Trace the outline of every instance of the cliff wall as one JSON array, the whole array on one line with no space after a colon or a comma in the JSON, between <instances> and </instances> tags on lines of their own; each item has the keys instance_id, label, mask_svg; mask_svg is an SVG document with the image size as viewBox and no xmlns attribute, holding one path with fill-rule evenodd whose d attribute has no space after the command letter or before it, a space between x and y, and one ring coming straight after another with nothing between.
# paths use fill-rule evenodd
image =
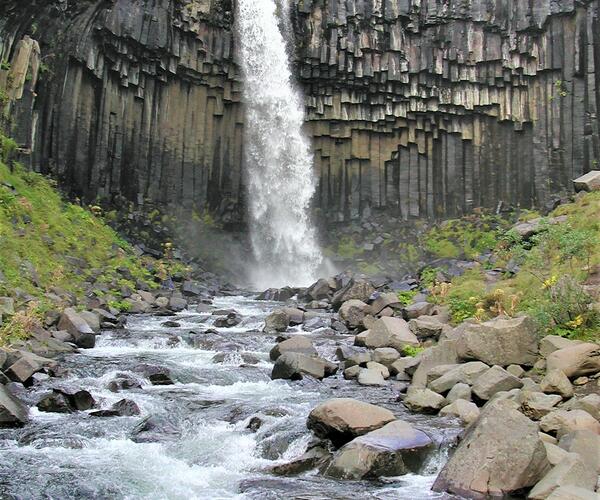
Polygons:
<instances>
[{"instance_id":1,"label":"cliff wall","mask_svg":"<svg viewBox=\"0 0 600 500\"><path fill-rule=\"evenodd\" d=\"M348 220L378 207L403 218L453 216L481 207L544 205L557 193L570 189L570 179L596 167L600 159L600 71L600 0L295 0L292 12L295 72L306 97L307 130L314 138L315 162L320 181L316 204L328 221ZM53 173L74 193L89 199L123 197L139 204L145 200L207 208L226 220L240 220L244 214L243 159L244 113L240 98L241 78L235 61L234 4L224 0L4 0L9 5L0 15L0 88L8 88L11 126L32 168Z\"/></svg>"}]
</instances>

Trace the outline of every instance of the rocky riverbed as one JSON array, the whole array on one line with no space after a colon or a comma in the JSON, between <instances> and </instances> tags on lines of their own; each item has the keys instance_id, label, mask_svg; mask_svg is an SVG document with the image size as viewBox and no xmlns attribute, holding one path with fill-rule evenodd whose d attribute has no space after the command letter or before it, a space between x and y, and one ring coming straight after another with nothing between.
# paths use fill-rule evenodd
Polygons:
<instances>
[{"instance_id":1,"label":"rocky riverbed","mask_svg":"<svg viewBox=\"0 0 600 500\"><path fill-rule=\"evenodd\" d=\"M307 289L275 289L256 295L225 287L210 297L199 283L188 283L177 291L134 294L131 299L139 304L138 314L110 318L93 311L65 310L55 323L25 343L0 351L5 385L0 386L0 491L5 498L348 498L434 498L504 496L562 499L594 499L600 463L599 385L600 351L597 344L571 341L557 337L539 338L526 317L450 326L446 310L415 298L412 304L402 305L394 288L415 287L415 283L372 282L344 275L320 281Z\"/></svg>"}]
</instances>

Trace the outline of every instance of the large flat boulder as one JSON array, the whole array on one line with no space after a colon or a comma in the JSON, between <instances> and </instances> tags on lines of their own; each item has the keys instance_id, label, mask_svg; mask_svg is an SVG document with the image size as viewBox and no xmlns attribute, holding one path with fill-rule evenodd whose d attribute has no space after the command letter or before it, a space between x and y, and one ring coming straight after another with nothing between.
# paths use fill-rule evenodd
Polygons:
<instances>
[{"instance_id":1,"label":"large flat boulder","mask_svg":"<svg viewBox=\"0 0 600 500\"><path fill-rule=\"evenodd\" d=\"M467 430L463 439L450 459L439 474L433 486L434 491L441 492L445 491L468 498L504 497L535 485L546 473L549 469L545 446L538 433L538 426L518 411L518 404L507 400L499 400L491 403L483 409L480 416Z\"/></svg>"},{"instance_id":2,"label":"large flat boulder","mask_svg":"<svg viewBox=\"0 0 600 500\"><path fill-rule=\"evenodd\" d=\"M600 190L600 170L593 170L574 180L573 181L574 189L579 192L580 191L586 191L588 192Z\"/></svg>"},{"instance_id":3,"label":"large flat boulder","mask_svg":"<svg viewBox=\"0 0 600 500\"><path fill-rule=\"evenodd\" d=\"M310 357L318 355L317 351L314 347L311 340L308 337L297 335L279 343L270 350L270 359L275 361L283 354L289 352L296 352Z\"/></svg>"},{"instance_id":4,"label":"large flat boulder","mask_svg":"<svg viewBox=\"0 0 600 500\"><path fill-rule=\"evenodd\" d=\"M517 389L523 387L523 382L518 378L511 374L500 366L493 366L478 377L472 387L473 393L479 398L486 401L490 399L497 393L503 391L509 391L513 389Z\"/></svg>"},{"instance_id":5,"label":"large flat boulder","mask_svg":"<svg viewBox=\"0 0 600 500\"><path fill-rule=\"evenodd\" d=\"M511 319L498 318L482 323L471 323L466 326L457 339L457 351L460 358L466 360L479 360L489 365L508 366L514 364L526 366L533 366L537 360L538 352L538 335L534 324L530 318L525 316Z\"/></svg>"},{"instance_id":6,"label":"large flat boulder","mask_svg":"<svg viewBox=\"0 0 600 500\"><path fill-rule=\"evenodd\" d=\"M334 374L337 369L337 365L321 358L307 356L303 354L295 352L286 352L279 356L274 365L271 376L273 380L278 379L301 380L306 374L319 380Z\"/></svg>"},{"instance_id":7,"label":"large flat boulder","mask_svg":"<svg viewBox=\"0 0 600 500\"><path fill-rule=\"evenodd\" d=\"M0 384L0 427L18 427L28 423L28 408L4 385Z\"/></svg>"},{"instance_id":8,"label":"large flat boulder","mask_svg":"<svg viewBox=\"0 0 600 500\"><path fill-rule=\"evenodd\" d=\"M394 414L387 409L353 399L347 398L335 398L327 401L317 406L310 412L307 422L307 427L312 430L318 437L330 439L336 447L342 446L357 437L378 429L395 420Z\"/></svg>"},{"instance_id":9,"label":"large flat boulder","mask_svg":"<svg viewBox=\"0 0 600 500\"><path fill-rule=\"evenodd\" d=\"M358 480L385 476L396 476L412 472L418 472L422 466L433 441L423 432L415 428L407 422L396 420L381 428L356 438L344 446L338 451L325 471L325 474L337 478Z\"/></svg>"},{"instance_id":10,"label":"large flat boulder","mask_svg":"<svg viewBox=\"0 0 600 500\"><path fill-rule=\"evenodd\" d=\"M95 346L95 336L94 332L87 322L72 308L68 308L63 311L58 324L58 330L67 331L74 339L77 346L84 348L91 348Z\"/></svg>"},{"instance_id":11,"label":"large flat boulder","mask_svg":"<svg viewBox=\"0 0 600 500\"><path fill-rule=\"evenodd\" d=\"M401 318L389 317L383 317L374 322L369 330L356 337L356 343L370 348L391 347L399 351L408 346L419 346L419 341L410 329L407 322Z\"/></svg>"},{"instance_id":12,"label":"large flat boulder","mask_svg":"<svg viewBox=\"0 0 600 500\"><path fill-rule=\"evenodd\" d=\"M600 372L600 345L593 343L581 343L557 350L550 354L547 358L547 370L549 371L557 369L562 371L568 378L575 378L586 375L592 375Z\"/></svg>"}]
</instances>

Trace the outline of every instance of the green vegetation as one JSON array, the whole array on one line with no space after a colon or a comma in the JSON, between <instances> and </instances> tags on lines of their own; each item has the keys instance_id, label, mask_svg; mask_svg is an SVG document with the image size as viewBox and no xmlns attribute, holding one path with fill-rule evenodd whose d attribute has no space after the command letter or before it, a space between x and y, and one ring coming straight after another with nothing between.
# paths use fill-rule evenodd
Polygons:
<instances>
[{"instance_id":1,"label":"green vegetation","mask_svg":"<svg viewBox=\"0 0 600 500\"><path fill-rule=\"evenodd\" d=\"M496 248L500 234L504 232L509 225L508 221L496 216L484 215L446 221L426 233L423 242L423 246L429 253L438 258L462 258L473 259L486 252L492 251Z\"/></svg>"},{"instance_id":2,"label":"green vegetation","mask_svg":"<svg viewBox=\"0 0 600 500\"><path fill-rule=\"evenodd\" d=\"M337 246L337 249L334 250L336 254L345 259L352 259L361 255L364 253L362 248L358 246L352 238L347 236L340 239Z\"/></svg>"},{"instance_id":3,"label":"green vegetation","mask_svg":"<svg viewBox=\"0 0 600 500\"><path fill-rule=\"evenodd\" d=\"M403 306L407 306L411 304L414 298L418 293L417 289L410 291L406 291L398 292L398 297L399 301Z\"/></svg>"},{"instance_id":4,"label":"green vegetation","mask_svg":"<svg viewBox=\"0 0 600 500\"><path fill-rule=\"evenodd\" d=\"M21 310L0 328L0 340L20 338L51 308L56 308L56 296L68 295L82 301L92 285L98 296L104 292L114 300L109 304L122 311L128 311L129 304L121 300L121 287L137 290L141 283L154 289L162 279L185 269L181 263L168 259L158 261L149 257L139 257L134 254L132 247L102 220L99 207L86 208L64 201L51 180L39 174L28 171L16 163L10 169L6 163L8 155L17 145L0 133L0 296L15 296L16 291L33 297L26 311Z\"/></svg>"},{"instance_id":5,"label":"green vegetation","mask_svg":"<svg viewBox=\"0 0 600 500\"><path fill-rule=\"evenodd\" d=\"M540 232L528 241L522 241L514 231L507 231L497 239L495 252L496 264L500 267L510 262L519 264L520 270L513 276L507 276L493 284L487 284L482 267L468 272L450 283L430 283L430 275L426 284L432 291L431 300L449 306L454 324L469 318L484 320L501 314L512 315L527 313L536 320L543 334L553 334L580 339L600 340L600 312L591 305L598 302L583 287L590 274L600 263L600 193L595 192L579 196L576 202L560 206L550 217L567 216L566 222L557 224L542 224Z\"/></svg>"},{"instance_id":6,"label":"green vegetation","mask_svg":"<svg viewBox=\"0 0 600 500\"><path fill-rule=\"evenodd\" d=\"M402 348L402 354L405 356L415 357L416 356L424 350L426 348L411 346L407 345Z\"/></svg>"}]
</instances>

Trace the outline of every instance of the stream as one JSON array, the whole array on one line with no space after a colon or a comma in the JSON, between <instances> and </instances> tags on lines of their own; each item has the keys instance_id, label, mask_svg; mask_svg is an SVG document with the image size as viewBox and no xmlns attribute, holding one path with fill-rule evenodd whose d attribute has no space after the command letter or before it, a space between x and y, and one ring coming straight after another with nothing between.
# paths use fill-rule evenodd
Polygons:
<instances>
[{"instance_id":1,"label":"stream","mask_svg":"<svg viewBox=\"0 0 600 500\"><path fill-rule=\"evenodd\" d=\"M446 459L449 446L461 429L452 419L410 414L397 399L399 389L393 381L386 387L363 387L338 375L318 382L308 378L298 382L269 379L272 366L268 353L275 343L275 336L261 332L265 317L281 303L258 301L250 296L217 297L213 305L220 309L235 309L244 319L234 328L213 328L214 314L185 311L171 317L145 315L129 317L127 329L102 332L94 349L67 356L61 364L67 371L65 378L45 380L19 395L32 407L30 424L20 429L0 429L0 498L17 499L113 498L122 499L279 499L344 499L348 498L411 499L451 498L429 491L436 474ZM275 476L268 469L302 455L313 438L306 426L307 415L317 404L333 397L350 397L384 406L430 435L439 446L420 475L409 475L372 482L337 481L323 477L315 471L292 477ZM67 414L40 412L34 405L50 388L58 386L89 390L96 402L96 409L104 409L124 398L135 401L142 415L127 417L94 417L90 411ZM310 336L321 355L335 361L336 346L352 343L354 337L323 329L305 333L301 326L291 328L291 333ZM141 364L169 368L174 385L154 386L143 376ZM108 389L111 381L121 376L138 382L116 393ZM154 427L144 432L136 431L149 415ZM256 431L246 428L254 416L263 423ZM161 326L168 318L181 324L174 329ZM212 360L220 352L222 360Z\"/></svg>"}]
</instances>

